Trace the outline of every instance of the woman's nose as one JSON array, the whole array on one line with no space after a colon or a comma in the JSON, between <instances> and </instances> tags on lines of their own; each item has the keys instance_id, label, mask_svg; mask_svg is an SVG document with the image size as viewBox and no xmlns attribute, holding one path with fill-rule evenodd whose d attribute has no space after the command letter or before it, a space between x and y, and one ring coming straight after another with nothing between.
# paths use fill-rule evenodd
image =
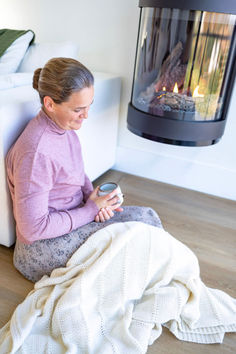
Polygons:
<instances>
[{"instance_id":1,"label":"woman's nose","mask_svg":"<svg viewBox=\"0 0 236 354\"><path fill-rule=\"evenodd\" d=\"M87 118L88 116L88 110L84 110L80 115L81 118Z\"/></svg>"}]
</instances>

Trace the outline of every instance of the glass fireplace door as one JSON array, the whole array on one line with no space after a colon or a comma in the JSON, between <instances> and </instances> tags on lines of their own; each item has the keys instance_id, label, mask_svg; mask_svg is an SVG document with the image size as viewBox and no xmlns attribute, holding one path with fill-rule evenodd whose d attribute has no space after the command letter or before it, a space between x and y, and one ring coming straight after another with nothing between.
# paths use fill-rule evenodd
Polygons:
<instances>
[{"instance_id":1,"label":"glass fireplace door","mask_svg":"<svg viewBox=\"0 0 236 354\"><path fill-rule=\"evenodd\" d=\"M143 8L140 25L132 95L132 105L139 110L154 115L178 120L197 121L209 121L221 119L227 85L233 62L232 56L234 43L233 42L236 15L199 11L162 8Z\"/></svg>"}]
</instances>

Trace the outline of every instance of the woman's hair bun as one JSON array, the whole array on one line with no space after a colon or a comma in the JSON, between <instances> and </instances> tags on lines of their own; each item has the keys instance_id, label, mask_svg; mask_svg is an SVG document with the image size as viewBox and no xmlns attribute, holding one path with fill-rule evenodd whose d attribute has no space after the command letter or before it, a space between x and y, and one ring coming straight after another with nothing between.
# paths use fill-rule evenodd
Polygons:
<instances>
[{"instance_id":1,"label":"woman's hair bun","mask_svg":"<svg viewBox=\"0 0 236 354\"><path fill-rule=\"evenodd\" d=\"M70 96L73 92L77 92L87 87L94 85L94 78L92 74L83 64L76 60L71 58L57 57L56 58L52 58L45 64L43 68L39 68L34 71L33 80L32 84L34 89L38 91L40 99L42 105L44 104L43 100L45 96L50 96L57 105L68 100Z\"/></svg>"},{"instance_id":2,"label":"woman's hair bun","mask_svg":"<svg viewBox=\"0 0 236 354\"><path fill-rule=\"evenodd\" d=\"M34 71L33 80L33 88L37 90L38 90L38 86L39 78L42 68L39 68Z\"/></svg>"}]
</instances>

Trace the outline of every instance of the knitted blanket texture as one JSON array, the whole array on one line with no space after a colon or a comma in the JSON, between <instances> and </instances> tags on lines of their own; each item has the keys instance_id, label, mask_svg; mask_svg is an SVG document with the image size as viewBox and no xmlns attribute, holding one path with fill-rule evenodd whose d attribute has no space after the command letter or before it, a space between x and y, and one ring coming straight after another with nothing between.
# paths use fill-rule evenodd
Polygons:
<instances>
[{"instance_id":1,"label":"knitted blanket texture","mask_svg":"<svg viewBox=\"0 0 236 354\"><path fill-rule=\"evenodd\" d=\"M110 225L92 235L73 255L64 268L55 269L49 277L45 275L36 283L34 288L16 309L11 319L0 331L0 353L48 353L63 354L67 353L86 354L137 354L146 353L147 349L161 334L163 325L167 327L178 339L200 343L222 343L225 332L236 331L236 301L224 292L219 290L209 288L200 280L198 260L191 250L162 229L139 222L124 222Z\"/></svg>"}]
</instances>

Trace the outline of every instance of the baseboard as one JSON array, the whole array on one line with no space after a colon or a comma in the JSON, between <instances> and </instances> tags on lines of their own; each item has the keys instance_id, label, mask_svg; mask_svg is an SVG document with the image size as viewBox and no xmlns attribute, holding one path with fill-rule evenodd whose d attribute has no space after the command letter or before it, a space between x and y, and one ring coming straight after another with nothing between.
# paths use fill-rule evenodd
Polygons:
<instances>
[{"instance_id":1,"label":"baseboard","mask_svg":"<svg viewBox=\"0 0 236 354\"><path fill-rule=\"evenodd\" d=\"M158 154L136 149L119 146L116 152L116 162L113 168L120 171L166 183L193 190L205 193L219 197L234 200L236 201L236 190L235 186L236 176L236 171L231 169L223 168L219 166L202 163L185 159L178 158L175 156L170 156Z\"/></svg>"}]
</instances>

